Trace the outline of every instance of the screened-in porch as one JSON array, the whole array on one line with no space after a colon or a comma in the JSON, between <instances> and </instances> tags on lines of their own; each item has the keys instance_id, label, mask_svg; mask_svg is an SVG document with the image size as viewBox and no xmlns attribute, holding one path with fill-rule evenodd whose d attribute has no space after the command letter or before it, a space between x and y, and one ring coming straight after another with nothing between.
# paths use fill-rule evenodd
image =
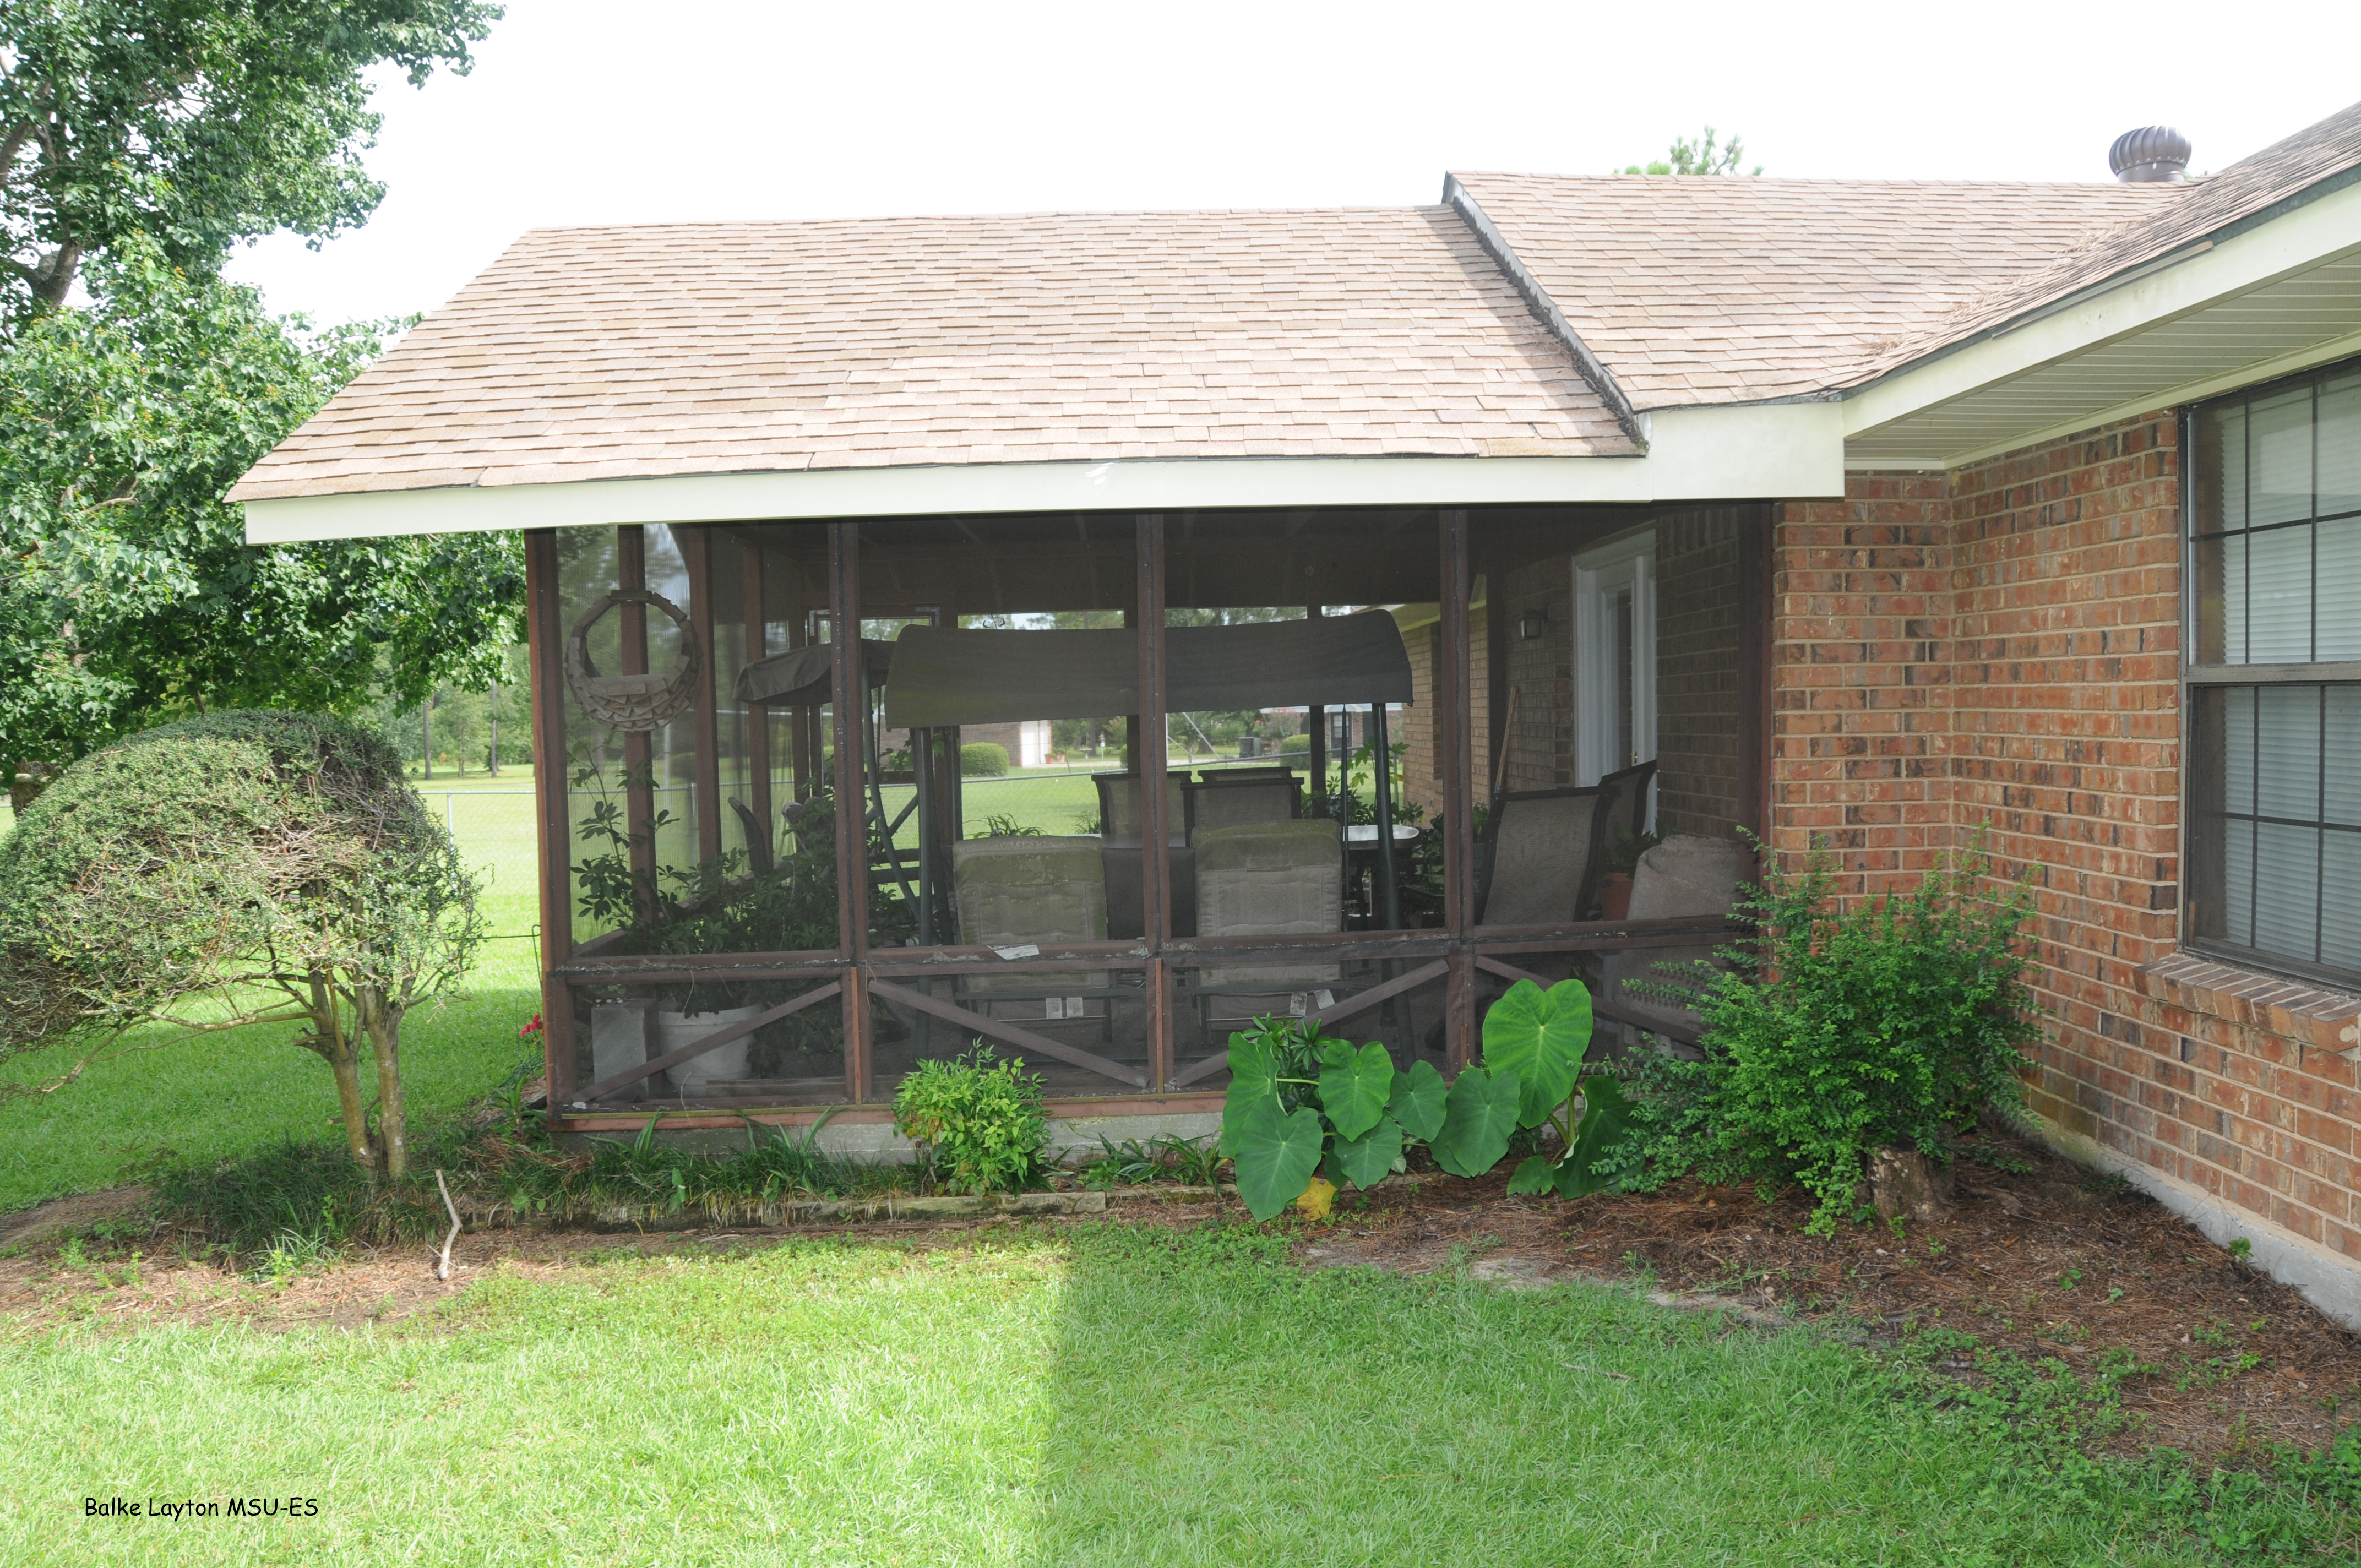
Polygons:
<instances>
[{"instance_id":1,"label":"screened-in porch","mask_svg":"<svg viewBox=\"0 0 2361 1568\"><path fill-rule=\"evenodd\" d=\"M1585 976L1619 1027L1693 1038L1693 1019L1626 983L1653 957L1703 957L1729 933L1730 901L1763 803L1767 508L1739 506L1020 515L574 528L529 534L552 1103L578 1126L660 1109L716 1124L882 1105L915 1064L988 1044L1041 1073L1068 1113L1196 1110L1218 1102L1229 1033L1258 1015L1299 1016L1449 1070L1476 1053L1482 1009L1515 978Z\"/></svg>"}]
</instances>

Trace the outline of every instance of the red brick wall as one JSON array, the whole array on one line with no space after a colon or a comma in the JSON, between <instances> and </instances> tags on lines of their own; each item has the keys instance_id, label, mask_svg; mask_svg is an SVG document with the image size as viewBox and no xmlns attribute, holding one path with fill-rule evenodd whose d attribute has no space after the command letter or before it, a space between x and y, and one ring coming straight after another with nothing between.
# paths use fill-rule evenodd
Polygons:
<instances>
[{"instance_id":1,"label":"red brick wall","mask_svg":"<svg viewBox=\"0 0 2361 1568\"><path fill-rule=\"evenodd\" d=\"M1779 507L1773 560L1773 844L1792 861L1817 838L1839 850L1851 893L1889 890L1988 822L1992 854L2006 875L2033 869L2043 1003L2053 1011L2030 1084L2033 1107L2053 1122L2361 1262L2361 1094L2356 1092L2361 1001L2179 955L2179 537L2177 421L2161 412L2002 456L1950 474L1856 474L1844 501Z\"/></svg>"}]
</instances>

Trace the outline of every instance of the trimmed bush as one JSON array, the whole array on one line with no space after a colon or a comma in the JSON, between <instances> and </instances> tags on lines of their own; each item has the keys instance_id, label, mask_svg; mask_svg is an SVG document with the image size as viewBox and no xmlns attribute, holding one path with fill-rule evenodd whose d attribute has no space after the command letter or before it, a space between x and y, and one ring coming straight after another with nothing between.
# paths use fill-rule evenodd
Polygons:
<instances>
[{"instance_id":1,"label":"trimmed bush","mask_svg":"<svg viewBox=\"0 0 2361 1568\"><path fill-rule=\"evenodd\" d=\"M1010 759L1005 748L994 742L971 742L961 746L961 771L963 777L991 777L1003 776L1010 773Z\"/></svg>"},{"instance_id":2,"label":"trimmed bush","mask_svg":"<svg viewBox=\"0 0 2361 1568\"><path fill-rule=\"evenodd\" d=\"M385 1175L400 1176L406 1159L398 1060L400 1021L410 1006L456 983L481 942L477 891L448 835L404 781L400 756L373 729L341 718L299 713L227 710L148 730L86 757L61 773L26 811L0 852L0 1057L65 1041L87 1047L86 1062L139 1025L160 1023L204 1032L237 1022L284 1021L334 1069L354 1158ZM357 1076L363 1056L374 1057L379 1096L372 1132Z\"/></svg>"}]
</instances>

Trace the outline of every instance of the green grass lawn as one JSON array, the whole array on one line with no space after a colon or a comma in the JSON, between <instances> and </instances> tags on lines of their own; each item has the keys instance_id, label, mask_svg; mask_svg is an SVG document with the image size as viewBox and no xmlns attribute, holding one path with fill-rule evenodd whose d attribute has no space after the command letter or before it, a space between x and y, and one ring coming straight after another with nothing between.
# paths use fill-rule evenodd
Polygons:
<instances>
[{"instance_id":1,"label":"green grass lawn","mask_svg":"<svg viewBox=\"0 0 2361 1568\"><path fill-rule=\"evenodd\" d=\"M1861 1354L1799 1332L1769 1334L1591 1286L1516 1294L1461 1278L1293 1270L1279 1239L1231 1229L1179 1233L1095 1226L1067 1233L1008 1233L965 1252L808 1239L724 1256L671 1256L487 1278L430 1320L369 1330L115 1329L96 1318L0 1342L13 1437L0 1464L0 1559L15 1563L1378 1564L2158 1563L2218 1560L2176 1527L2249 1528L2303 1517L2285 1496L2207 1521L2128 1471L2088 1472L2071 1485L2026 1473L2024 1446L1971 1417L1937 1408ZM83 1497L212 1500L250 1495L317 1497L317 1515L280 1520L88 1519Z\"/></svg>"},{"instance_id":2,"label":"green grass lawn","mask_svg":"<svg viewBox=\"0 0 2361 1568\"><path fill-rule=\"evenodd\" d=\"M330 1069L316 1056L290 1045L293 1025L259 1025L192 1037L153 1028L132 1036L138 1048L89 1069L79 1080L49 1095L0 1101L0 1212L130 1179L159 1155L213 1158L235 1155L288 1136L309 1139L340 1135L328 1121L338 1110ZM533 1048L519 1039L518 1028L540 1008L532 942L495 941L465 995L430 1003L406 1019L402 1032L404 1089L412 1122L478 1101ZM71 1067L75 1053L54 1048L0 1062L0 1077L38 1083Z\"/></svg>"}]
</instances>

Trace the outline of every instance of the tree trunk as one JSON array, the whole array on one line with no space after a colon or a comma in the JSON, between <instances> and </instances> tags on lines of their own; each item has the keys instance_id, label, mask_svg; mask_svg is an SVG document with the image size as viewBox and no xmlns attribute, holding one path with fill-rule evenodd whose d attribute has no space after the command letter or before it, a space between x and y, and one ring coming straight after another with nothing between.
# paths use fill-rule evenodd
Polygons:
<instances>
[{"instance_id":1,"label":"tree trunk","mask_svg":"<svg viewBox=\"0 0 2361 1568\"><path fill-rule=\"evenodd\" d=\"M1870 1178L1873 1204L1880 1215L1890 1221L1900 1215L1911 1223L1925 1225L1936 1223L1946 1214L1951 1189L1951 1168L1937 1166L1916 1147L1899 1146L1876 1149L1870 1155Z\"/></svg>"},{"instance_id":2,"label":"tree trunk","mask_svg":"<svg viewBox=\"0 0 2361 1568\"><path fill-rule=\"evenodd\" d=\"M351 1156L374 1179L379 1169L379 1149L369 1134L358 1073L358 1058L350 1035L344 1029L340 1007L324 975L316 973L311 978L313 1033L307 1045L329 1063L335 1081Z\"/></svg>"},{"instance_id":3,"label":"tree trunk","mask_svg":"<svg viewBox=\"0 0 2361 1568\"><path fill-rule=\"evenodd\" d=\"M379 1089L379 1130L384 1170L389 1180L400 1180L407 1168L406 1124L399 1066L399 1035L401 1010L392 1004L381 988L365 983L356 987L360 1024L369 1038L374 1052Z\"/></svg>"}]
</instances>

